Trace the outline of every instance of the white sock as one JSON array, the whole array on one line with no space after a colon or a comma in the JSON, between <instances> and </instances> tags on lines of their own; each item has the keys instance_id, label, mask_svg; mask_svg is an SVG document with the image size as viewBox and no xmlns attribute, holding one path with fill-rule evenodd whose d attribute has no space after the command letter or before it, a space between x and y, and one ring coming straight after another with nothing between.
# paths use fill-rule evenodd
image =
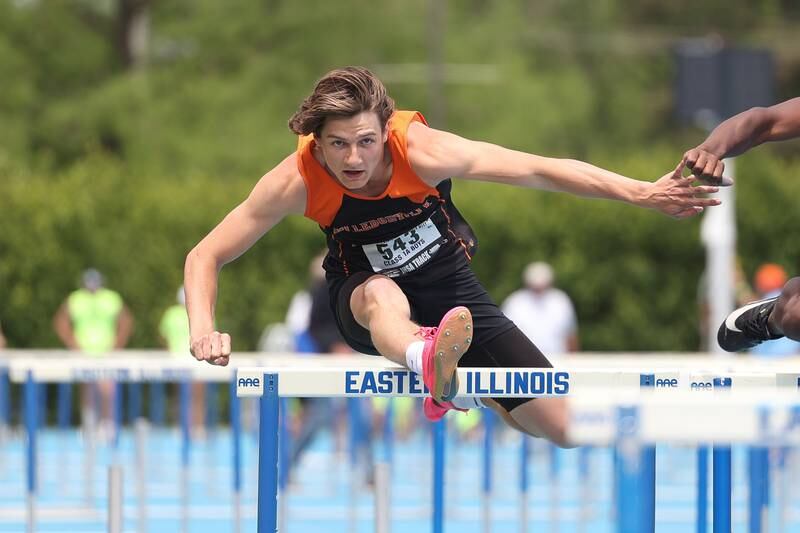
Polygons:
<instances>
[{"instance_id":1,"label":"white sock","mask_svg":"<svg viewBox=\"0 0 800 533\"><path fill-rule=\"evenodd\" d=\"M422 356L425 342L421 341L415 341L409 345L406 351L406 363L408 368L414 372L421 375L423 372L423 365Z\"/></svg>"},{"instance_id":2,"label":"white sock","mask_svg":"<svg viewBox=\"0 0 800 533\"><path fill-rule=\"evenodd\" d=\"M450 401L456 407L462 409L478 409L486 407L483 403L480 397L459 397L457 396Z\"/></svg>"}]
</instances>

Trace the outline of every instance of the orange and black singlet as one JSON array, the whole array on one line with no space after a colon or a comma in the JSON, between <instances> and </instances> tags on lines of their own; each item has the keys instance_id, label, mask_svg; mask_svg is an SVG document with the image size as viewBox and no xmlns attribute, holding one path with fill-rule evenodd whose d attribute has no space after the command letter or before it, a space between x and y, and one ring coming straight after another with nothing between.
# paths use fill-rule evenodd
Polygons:
<instances>
[{"instance_id":1,"label":"orange and black singlet","mask_svg":"<svg viewBox=\"0 0 800 533\"><path fill-rule=\"evenodd\" d=\"M422 271L444 273L455 270L470 261L477 247L477 239L469 226L452 203L450 196L451 180L444 180L436 188L430 187L411 168L407 153L407 131L411 122L426 122L421 114L413 111L397 111L390 119L388 125L389 132L386 146L392 158L392 174L387 187L381 197L364 197L348 191L313 156L314 135L300 136L297 151L298 168L307 188L307 204L305 216L317 222L327 236L328 252L324 265L329 276L339 277L362 271L373 272L396 278Z\"/></svg>"}]
</instances>

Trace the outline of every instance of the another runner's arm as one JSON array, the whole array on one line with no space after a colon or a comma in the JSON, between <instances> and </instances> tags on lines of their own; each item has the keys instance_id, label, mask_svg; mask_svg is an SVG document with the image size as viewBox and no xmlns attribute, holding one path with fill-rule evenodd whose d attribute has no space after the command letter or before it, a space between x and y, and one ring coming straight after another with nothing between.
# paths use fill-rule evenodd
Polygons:
<instances>
[{"instance_id":1,"label":"another runner's arm","mask_svg":"<svg viewBox=\"0 0 800 533\"><path fill-rule=\"evenodd\" d=\"M585 197L620 200L642 207L653 208L673 217L682 218L701 212L704 206L718 205L719 201L712 198L703 198L704 194L716 192L716 187L701 186L691 187L693 179L680 177L683 164L654 183L635 180L580 161L550 158L508 149L494 144L469 140L450 133L429 128L422 124L411 123L408 133L408 155L414 170L431 186L449 177L453 177L501 183L545 190L566 192Z\"/></svg>"},{"instance_id":2,"label":"another runner's arm","mask_svg":"<svg viewBox=\"0 0 800 533\"><path fill-rule=\"evenodd\" d=\"M288 214L305 212L306 188L297 168L295 155L291 155L260 179L246 200L233 209L187 256L185 264L185 281L186 301L193 347L197 339L214 332L214 306L216 299L218 273L223 265L234 260L251 247L255 242Z\"/></svg>"},{"instance_id":3,"label":"another runner's arm","mask_svg":"<svg viewBox=\"0 0 800 533\"><path fill-rule=\"evenodd\" d=\"M685 153L684 158L688 167L693 173L706 179L719 180L724 169L723 159L741 154L754 147L766 142L785 140L800 136L800 98L795 98L770 107L755 107L741 113L723 122L713 130L701 144Z\"/></svg>"}]
</instances>

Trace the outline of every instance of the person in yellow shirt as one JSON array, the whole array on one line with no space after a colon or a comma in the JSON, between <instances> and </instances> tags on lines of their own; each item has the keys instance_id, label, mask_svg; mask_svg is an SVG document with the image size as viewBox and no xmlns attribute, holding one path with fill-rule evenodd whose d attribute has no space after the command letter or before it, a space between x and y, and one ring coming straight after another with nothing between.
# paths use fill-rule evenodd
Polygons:
<instances>
[{"instance_id":1,"label":"person in yellow shirt","mask_svg":"<svg viewBox=\"0 0 800 533\"><path fill-rule=\"evenodd\" d=\"M163 343L173 357L191 357L190 348L190 339L189 322L185 304L185 295L183 285L178 290L175 304L167 308L162 317L159 327L159 332ZM202 382L194 382L191 388L190 415L195 433L202 434L203 428L206 385Z\"/></svg>"},{"instance_id":2,"label":"person in yellow shirt","mask_svg":"<svg viewBox=\"0 0 800 533\"><path fill-rule=\"evenodd\" d=\"M95 357L105 357L110 351L121 349L127 345L133 326L133 317L118 293L104 287L104 279L101 273L93 268L84 271L81 278L82 287L68 295L58 310L54 318L54 329L61 340L68 349L84 352L83 354ZM98 382L100 394L100 407L102 420L110 422L114 391L114 383L110 381ZM90 405L89 389L83 386L82 391L84 406Z\"/></svg>"}]
</instances>

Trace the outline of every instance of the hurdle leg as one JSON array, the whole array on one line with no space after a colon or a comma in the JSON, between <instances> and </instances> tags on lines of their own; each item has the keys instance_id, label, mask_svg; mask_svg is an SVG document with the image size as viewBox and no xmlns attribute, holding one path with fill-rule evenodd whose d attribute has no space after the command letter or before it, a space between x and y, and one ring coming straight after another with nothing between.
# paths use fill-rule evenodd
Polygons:
<instances>
[{"instance_id":1,"label":"hurdle leg","mask_svg":"<svg viewBox=\"0 0 800 533\"><path fill-rule=\"evenodd\" d=\"M581 533L585 532L587 527L587 523L592 515L591 504L591 460L590 455L592 451L591 446L582 446L579 450L578 464L580 484L581 486L577 531Z\"/></svg>"},{"instance_id":2,"label":"hurdle leg","mask_svg":"<svg viewBox=\"0 0 800 533\"><path fill-rule=\"evenodd\" d=\"M708 482L708 448L705 446L699 446L697 452L697 515L696 533L707 533L707 510L708 496L707 492Z\"/></svg>"},{"instance_id":3,"label":"hurdle leg","mask_svg":"<svg viewBox=\"0 0 800 533\"><path fill-rule=\"evenodd\" d=\"M714 446L712 451L713 473L713 533L731 533L731 450L730 446Z\"/></svg>"},{"instance_id":4,"label":"hurdle leg","mask_svg":"<svg viewBox=\"0 0 800 533\"><path fill-rule=\"evenodd\" d=\"M390 533L391 529L391 478L393 454L394 430L394 399L389 397L383 419L382 436L383 447L379 459L374 466L375 474L374 492L375 496L375 533Z\"/></svg>"},{"instance_id":5,"label":"hurdle leg","mask_svg":"<svg viewBox=\"0 0 800 533\"><path fill-rule=\"evenodd\" d=\"M71 421L72 409L72 386L70 382L60 382L57 386L57 396L58 400L57 405L57 424L60 430L67 430Z\"/></svg>"},{"instance_id":6,"label":"hurdle leg","mask_svg":"<svg viewBox=\"0 0 800 533\"><path fill-rule=\"evenodd\" d=\"M122 382L116 381L111 383L113 388L111 403L113 425L112 443L114 450L114 461L118 460L117 456L119 452L119 443L123 422L123 399L124 383Z\"/></svg>"},{"instance_id":7,"label":"hurdle leg","mask_svg":"<svg viewBox=\"0 0 800 533\"><path fill-rule=\"evenodd\" d=\"M642 454L637 444L633 442L620 442L618 451L617 474L616 516L617 528L617 533L624 533L646 531L643 527L643 498L641 493L643 489L642 460Z\"/></svg>"},{"instance_id":8,"label":"hurdle leg","mask_svg":"<svg viewBox=\"0 0 800 533\"><path fill-rule=\"evenodd\" d=\"M492 529L491 504L492 490L492 465L493 449L494 427L494 413L490 411L486 411L483 416L484 428L483 472L482 495L482 529L484 533L490 533Z\"/></svg>"},{"instance_id":9,"label":"hurdle leg","mask_svg":"<svg viewBox=\"0 0 800 533\"><path fill-rule=\"evenodd\" d=\"M10 415L11 411L10 406L10 382L8 369L4 367L0 367L0 430L5 431L10 425Z\"/></svg>"},{"instance_id":10,"label":"hurdle leg","mask_svg":"<svg viewBox=\"0 0 800 533\"><path fill-rule=\"evenodd\" d=\"M61 434L60 438L65 440L67 438L66 433L69 428L72 416L72 384L69 382L60 382L56 384L57 402L57 425ZM59 487L63 495L68 492L67 469L59 469ZM61 447L61 453L65 455L68 447L65 442ZM63 460L66 462L66 458L62 455Z\"/></svg>"},{"instance_id":11,"label":"hurdle leg","mask_svg":"<svg viewBox=\"0 0 800 533\"><path fill-rule=\"evenodd\" d=\"M617 507L616 518L619 533L640 532L654 532L655 464L655 447L643 447L638 439L639 413L637 407L619 407L617 412L618 435L618 463L617 470L618 478L616 503Z\"/></svg>"},{"instance_id":12,"label":"hurdle leg","mask_svg":"<svg viewBox=\"0 0 800 533\"><path fill-rule=\"evenodd\" d=\"M0 367L0 449L2 449L7 439L10 425L10 383L8 369L4 367ZM5 453L0 453L0 474L3 474L6 466Z\"/></svg>"},{"instance_id":13,"label":"hurdle leg","mask_svg":"<svg viewBox=\"0 0 800 533\"><path fill-rule=\"evenodd\" d=\"M111 464L108 469L108 492L107 531L110 533L123 533L123 477L122 466L119 464Z\"/></svg>"},{"instance_id":14,"label":"hurdle leg","mask_svg":"<svg viewBox=\"0 0 800 533\"><path fill-rule=\"evenodd\" d=\"M279 415L278 374L264 374L264 391L260 401L259 441L258 462L258 508L257 533L274 533L277 529L278 456L278 427Z\"/></svg>"},{"instance_id":15,"label":"hurdle leg","mask_svg":"<svg viewBox=\"0 0 800 533\"><path fill-rule=\"evenodd\" d=\"M433 456L433 498L432 529L433 533L443 533L444 515L444 474L445 450L446 418L433 423L432 433L434 453Z\"/></svg>"},{"instance_id":16,"label":"hurdle leg","mask_svg":"<svg viewBox=\"0 0 800 533\"><path fill-rule=\"evenodd\" d=\"M548 516L551 530L556 531L560 530L561 518L560 508L561 500L561 456L560 449L550 442L546 442L545 445L549 460L549 472L548 472L550 484L549 497L549 511Z\"/></svg>"},{"instance_id":17,"label":"hurdle leg","mask_svg":"<svg viewBox=\"0 0 800 533\"><path fill-rule=\"evenodd\" d=\"M520 456L520 466L519 470L520 476L519 482L520 496L520 533L528 533L529 516L528 512L529 496L528 486L529 484L528 472L529 452L529 438L525 433L520 433L521 437Z\"/></svg>"},{"instance_id":18,"label":"hurdle leg","mask_svg":"<svg viewBox=\"0 0 800 533\"><path fill-rule=\"evenodd\" d=\"M390 479L391 475L389 462L381 461L375 467L375 523L374 525L376 533L389 533L391 529L391 518L390 514L391 500Z\"/></svg>"},{"instance_id":19,"label":"hurdle leg","mask_svg":"<svg viewBox=\"0 0 800 533\"><path fill-rule=\"evenodd\" d=\"M38 396L37 384L34 380L32 372L29 369L24 387L24 393L25 409L24 413L27 438L27 451L26 455L27 477L27 533L33 533L36 528L36 505L37 477L36 458L37 454L36 439L36 434L38 423L38 419L37 394Z\"/></svg>"},{"instance_id":20,"label":"hurdle leg","mask_svg":"<svg viewBox=\"0 0 800 533\"><path fill-rule=\"evenodd\" d=\"M183 379L179 385L180 396L179 399L179 415L181 430L181 467L180 482L181 504L181 532L187 533L189 529L189 510L190 490L189 465L191 441L190 416L191 396L190 382L186 379Z\"/></svg>"},{"instance_id":21,"label":"hurdle leg","mask_svg":"<svg viewBox=\"0 0 800 533\"><path fill-rule=\"evenodd\" d=\"M358 514L357 509L358 495L361 479L363 462L360 455L360 443L362 428L361 412L359 403L361 399L357 398L347 398L347 407L349 422L349 462L350 466L349 475L348 522L347 532L352 533L357 532Z\"/></svg>"},{"instance_id":22,"label":"hurdle leg","mask_svg":"<svg viewBox=\"0 0 800 533\"><path fill-rule=\"evenodd\" d=\"M137 500L137 532L144 533L147 531L147 473L148 465L146 452L148 427L146 419L140 416L135 422L134 426L135 448L135 456L136 470L134 474L135 480Z\"/></svg>"},{"instance_id":23,"label":"hurdle leg","mask_svg":"<svg viewBox=\"0 0 800 533\"><path fill-rule=\"evenodd\" d=\"M233 529L234 533L241 533L241 489L242 485L241 474L241 425L240 400L236 394L236 379L235 375L230 384L230 419L232 438L233 500L234 512L234 520Z\"/></svg>"},{"instance_id":24,"label":"hurdle leg","mask_svg":"<svg viewBox=\"0 0 800 533\"><path fill-rule=\"evenodd\" d=\"M749 512L748 517L750 533L760 533L766 530L767 490L768 448L757 446L748 447L748 467L749 489L748 502L749 500Z\"/></svg>"},{"instance_id":25,"label":"hurdle leg","mask_svg":"<svg viewBox=\"0 0 800 533\"><path fill-rule=\"evenodd\" d=\"M96 402L97 391L94 383L80 383L81 395L81 421L83 429L84 457L84 477L83 475L85 505L91 507L94 499L94 472L95 450L95 441L98 435L98 423Z\"/></svg>"},{"instance_id":26,"label":"hurdle leg","mask_svg":"<svg viewBox=\"0 0 800 533\"><path fill-rule=\"evenodd\" d=\"M288 512L288 484L289 476L292 460L292 448L293 444L289 428L289 415L290 411L287 398L279 398L279 407L281 414L279 417L279 448L278 473L279 507L278 511L279 531L287 531L286 527Z\"/></svg>"},{"instance_id":27,"label":"hurdle leg","mask_svg":"<svg viewBox=\"0 0 800 533\"><path fill-rule=\"evenodd\" d=\"M161 380L152 380L149 385L149 413L150 419L154 426L164 426L165 416L164 406L165 404L165 383Z\"/></svg>"},{"instance_id":28,"label":"hurdle leg","mask_svg":"<svg viewBox=\"0 0 800 533\"><path fill-rule=\"evenodd\" d=\"M656 445L643 447L641 454L642 470L642 514L641 523L642 531L655 532L656 480Z\"/></svg>"}]
</instances>

